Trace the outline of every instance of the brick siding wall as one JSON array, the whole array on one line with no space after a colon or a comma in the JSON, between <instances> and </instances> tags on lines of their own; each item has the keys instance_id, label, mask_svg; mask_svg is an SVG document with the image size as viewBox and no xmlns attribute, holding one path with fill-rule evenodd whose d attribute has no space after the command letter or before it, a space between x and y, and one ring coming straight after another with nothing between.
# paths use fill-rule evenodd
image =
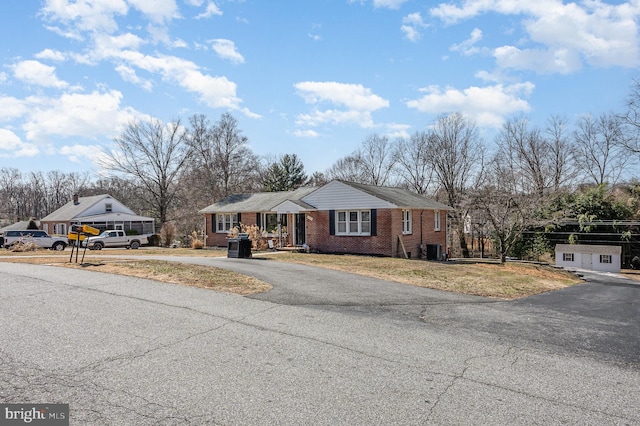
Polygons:
<instances>
[{"instance_id":1,"label":"brick siding wall","mask_svg":"<svg viewBox=\"0 0 640 426\"><path fill-rule=\"evenodd\" d=\"M434 210L412 210L412 233L402 235L402 213L400 209L377 209L377 236L350 236L330 235L329 228L329 211L311 212L307 214L313 218L313 221L307 221L307 242L311 250L330 253L348 253L369 254L396 257L403 257L404 253L397 237L401 235L404 247L410 257L415 258L420 258L420 243L426 249L426 244L438 244L442 246L443 253L446 249L446 212L441 211L441 231L434 231Z\"/></svg>"},{"instance_id":2,"label":"brick siding wall","mask_svg":"<svg viewBox=\"0 0 640 426\"><path fill-rule=\"evenodd\" d=\"M326 253L364 254L397 257L403 257L404 253L397 237L401 236L404 247L408 255L412 258L417 258L421 256L420 243L426 251L427 244L438 244L442 246L442 251L446 251L446 211L441 211L441 231L434 231L434 210L412 210L412 234L402 234L402 211L398 209L378 209L376 216L376 225L377 236L352 236L330 235L329 211L321 211L307 212L307 216L314 220L306 220L306 241L311 250ZM212 216L215 221L215 215L206 214L207 238L206 245L212 247L227 247L227 233L217 233L212 226ZM242 213L241 222L246 225L256 225L256 213ZM288 223L293 223L294 218L292 214ZM285 240L282 245L286 245L289 241Z\"/></svg>"}]
</instances>

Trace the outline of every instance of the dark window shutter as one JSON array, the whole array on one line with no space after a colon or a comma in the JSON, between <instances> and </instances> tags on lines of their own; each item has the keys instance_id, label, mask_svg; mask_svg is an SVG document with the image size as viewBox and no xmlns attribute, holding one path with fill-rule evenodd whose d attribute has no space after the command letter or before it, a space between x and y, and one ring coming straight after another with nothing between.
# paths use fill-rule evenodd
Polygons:
<instances>
[{"instance_id":1,"label":"dark window shutter","mask_svg":"<svg viewBox=\"0 0 640 426\"><path fill-rule=\"evenodd\" d=\"M330 235L335 235L335 210L329 210L329 227Z\"/></svg>"},{"instance_id":2,"label":"dark window shutter","mask_svg":"<svg viewBox=\"0 0 640 426\"><path fill-rule=\"evenodd\" d=\"M237 223L234 224L234 228L236 225L239 229L241 222L241 213L237 213Z\"/></svg>"},{"instance_id":3,"label":"dark window shutter","mask_svg":"<svg viewBox=\"0 0 640 426\"><path fill-rule=\"evenodd\" d=\"M211 216L212 226L212 232L216 233L217 229L216 214L212 214Z\"/></svg>"},{"instance_id":4,"label":"dark window shutter","mask_svg":"<svg viewBox=\"0 0 640 426\"><path fill-rule=\"evenodd\" d=\"M256 224L258 228L261 228L261 213L257 212L259 213L256 213Z\"/></svg>"},{"instance_id":5,"label":"dark window shutter","mask_svg":"<svg viewBox=\"0 0 640 426\"><path fill-rule=\"evenodd\" d=\"M377 234L377 209L371 209L370 217L371 221L371 230L370 235L372 236L376 236Z\"/></svg>"}]
</instances>

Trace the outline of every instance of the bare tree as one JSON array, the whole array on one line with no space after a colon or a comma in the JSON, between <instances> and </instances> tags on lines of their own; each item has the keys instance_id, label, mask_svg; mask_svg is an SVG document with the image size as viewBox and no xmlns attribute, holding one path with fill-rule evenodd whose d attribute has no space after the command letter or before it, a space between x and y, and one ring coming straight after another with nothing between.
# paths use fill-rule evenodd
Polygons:
<instances>
[{"instance_id":1,"label":"bare tree","mask_svg":"<svg viewBox=\"0 0 640 426\"><path fill-rule=\"evenodd\" d=\"M86 196L108 194L124 204L131 207L139 214L149 216L155 215L155 210L148 205L140 205L140 200L145 197L145 190L141 185L137 183L137 179L129 177L119 176L109 176L96 180L87 190L77 192Z\"/></svg>"},{"instance_id":2,"label":"bare tree","mask_svg":"<svg viewBox=\"0 0 640 426\"><path fill-rule=\"evenodd\" d=\"M490 171L487 175L486 183L476 191L474 191L472 216L482 218L483 222L489 229L499 252L501 262L505 261L507 255L515 243L519 241L524 231L534 223L539 198L538 193L526 191L521 184L518 171L512 167L508 159L498 153L489 164Z\"/></svg>"},{"instance_id":3,"label":"bare tree","mask_svg":"<svg viewBox=\"0 0 640 426\"><path fill-rule=\"evenodd\" d=\"M468 258L469 252L464 233L464 222L467 215L469 206L467 196L468 190L479 182L482 173L484 149L474 123L458 113L454 113L447 116L440 116L433 128L433 136L429 158L439 184L446 194L447 204L453 208L452 219L452 224L455 229L463 256Z\"/></svg>"},{"instance_id":4,"label":"bare tree","mask_svg":"<svg viewBox=\"0 0 640 426\"><path fill-rule=\"evenodd\" d=\"M397 151L394 145L387 136L382 136L374 133L365 139L357 150L350 154L336 161L325 173L328 179L336 179L379 186L391 186L395 184L395 169L397 161L396 156Z\"/></svg>"},{"instance_id":5,"label":"bare tree","mask_svg":"<svg viewBox=\"0 0 640 426\"><path fill-rule=\"evenodd\" d=\"M359 183L368 183L368 179L364 174L364 168L362 167L360 158L354 153L338 160L324 173L330 181L334 179Z\"/></svg>"},{"instance_id":6,"label":"bare tree","mask_svg":"<svg viewBox=\"0 0 640 426\"><path fill-rule=\"evenodd\" d=\"M551 164L550 169L551 176L550 185L553 192L558 192L563 188L573 183L578 174L578 170L575 166L573 144L568 134L568 124L566 119L557 115L552 115L548 120L545 130Z\"/></svg>"},{"instance_id":7,"label":"bare tree","mask_svg":"<svg viewBox=\"0 0 640 426\"><path fill-rule=\"evenodd\" d=\"M103 165L108 169L118 174L134 178L144 189L144 200L154 209L162 225L169 220L168 213L177 191L176 184L177 179L189 160L191 152L185 142L187 135L186 129L181 125L179 120L166 124L156 118L146 121L130 123L119 137L114 140L115 150L107 153L107 159Z\"/></svg>"},{"instance_id":8,"label":"bare tree","mask_svg":"<svg viewBox=\"0 0 640 426\"><path fill-rule=\"evenodd\" d=\"M548 159L548 144L542 137L539 130L535 128L531 128L527 119L521 118L506 122L497 138L499 149L499 154L505 166L510 168L512 177L518 177L518 183L523 191L532 191L542 197L549 186L551 175Z\"/></svg>"},{"instance_id":9,"label":"bare tree","mask_svg":"<svg viewBox=\"0 0 640 426\"><path fill-rule=\"evenodd\" d=\"M393 144L387 136L382 136L374 133L364 140L360 149L358 150L356 155L359 159L360 165L363 175L368 180L365 183L377 186L389 186L393 184L392 179L396 162L396 151Z\"/></svg>"},{"instance_id":10,"label":"bare tree","mask_svg":"<svg viewBox=\"0 0 640 426\"><path fill-rule=\"evenodd\" d=\"M26 210L29 218L40 218L45 216L48 212L46 194L46 180L42 172L35 172L33 171L28 173L29 178L28 185L28 192L29 196L25 199L20 201L26 206Z\"/></svg>"},{"instance_id":11,"label":"bare tree","mask_svg":"<svg viewBox=\"0 0 640 426\"><path fill-rule=\"evenodd\" d=\"M575 158L578 166L583 172L586 179L597 185L605 183L616 184L631 159L622 148L627 142L622 120L616 115L603 113L597 119L587 114L578 121L578 128L574 133L574 139L576 147Z\"/></svg>"},{"instance_id":12,"label":"bare tree","mask_svg":"<svg viewBox=\"0 0 640 426\"><path fill-rule=\"evenodd\" d=\"M259 159L248 147L248 138L243 135L236 119L230 113L224 113L216 124L211 126L204 115L195 115L190 119L191 130L188 142L193 151L195 170L191 171L202 176L209 191L210 202L227 196L233 193L244 192L257 188L259 164Z\"/></svg>"},{"instance_id":13,"label":"bare tree","mask_svg":"<svg viewBox=\"0 0 640 426\"><path fill-rule=\"evenodd\" d=\"M634 80L632 84L631 91L627 99L627 111L621 118L625 124L630 127L629 137L624 140L622 144L623 148L634 154L640 154L640 80Z\"/></svg>"},{"instance_id":14,"label":"bare tree","mask_svg":"<svg viewBox=\"0 0 640 426\"><path fill-rule=\"evenodd\" d=\"M433 190L434 172L429 160L429 154L433 136L428 133L423 131L414 133L408 140L403 138L399 139L396 146L397 171L401 177L403 184L415 193L423 195Z\"/></svg>"},{"instance_id":15,"label":"bare tree","mask_svg":"<svg viewBox=\"0 0 640 426\"><path fill-rule=\"evenodd\" d=\"M19 200L19 193L22 188L22 174L18 169L8 168L0 168L0 210L4 219L9 223L16 221L21 217L18 204Z\"/></svg>"}]
</instances>

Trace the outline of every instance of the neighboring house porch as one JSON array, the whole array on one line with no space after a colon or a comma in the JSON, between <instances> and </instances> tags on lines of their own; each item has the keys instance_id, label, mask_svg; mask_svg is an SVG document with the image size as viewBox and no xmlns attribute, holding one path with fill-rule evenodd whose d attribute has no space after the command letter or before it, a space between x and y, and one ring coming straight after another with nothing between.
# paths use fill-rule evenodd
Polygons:
<instances>
[{"instance_id":1,"label":"neighboring house porch","mask_svg":"<svg viewBox=\"0 0 640 426\"><path fill-rule=\"evenodd\" d=\"M134 231L139 234L151 234L155 232L155 219L138 215L120 202L107 194L94 196L80 197L75 194L73 200L52 213L41 219L41 228L49 233L58 234L67 234L73 224L85 224L101 230L112 229L120 229L126 231Z\"/></svg>"}]
</instances>

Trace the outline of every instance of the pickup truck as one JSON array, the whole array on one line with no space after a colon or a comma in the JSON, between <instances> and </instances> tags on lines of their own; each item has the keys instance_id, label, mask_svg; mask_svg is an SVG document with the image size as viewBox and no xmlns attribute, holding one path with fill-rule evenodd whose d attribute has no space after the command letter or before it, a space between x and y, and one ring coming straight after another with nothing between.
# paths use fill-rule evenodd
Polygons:
<instances>
[{"instance_id":1,"label":"pickup truck","mask_svg":"<svg viewBox=\"0 0 640 426\"><path fill-rule=\"evenodd\" d=\"M83 246L85 245L91 250L100 250L104 248L119 248L123 247L129 249L138 249L143 244L148 244L148 239L146 235L128 235L122 230L106 230L97 236L87 238L82 242Z\"/></svg>"},{"instance_id":2,"label":"pickup truck","mask_svg":"<svg viewBox=\"0 0 640 426\"><path fill-rule=\"evenodd\" d=\"M10 230L4 232L4 240L3 244L5 248L9 248L13 245L20 242L27 243L32 243L40 247L58 251L64 250L68 244L68 238L60 236L50 236L47 232L40 230Z\"/></svg>"}]
</instances>

